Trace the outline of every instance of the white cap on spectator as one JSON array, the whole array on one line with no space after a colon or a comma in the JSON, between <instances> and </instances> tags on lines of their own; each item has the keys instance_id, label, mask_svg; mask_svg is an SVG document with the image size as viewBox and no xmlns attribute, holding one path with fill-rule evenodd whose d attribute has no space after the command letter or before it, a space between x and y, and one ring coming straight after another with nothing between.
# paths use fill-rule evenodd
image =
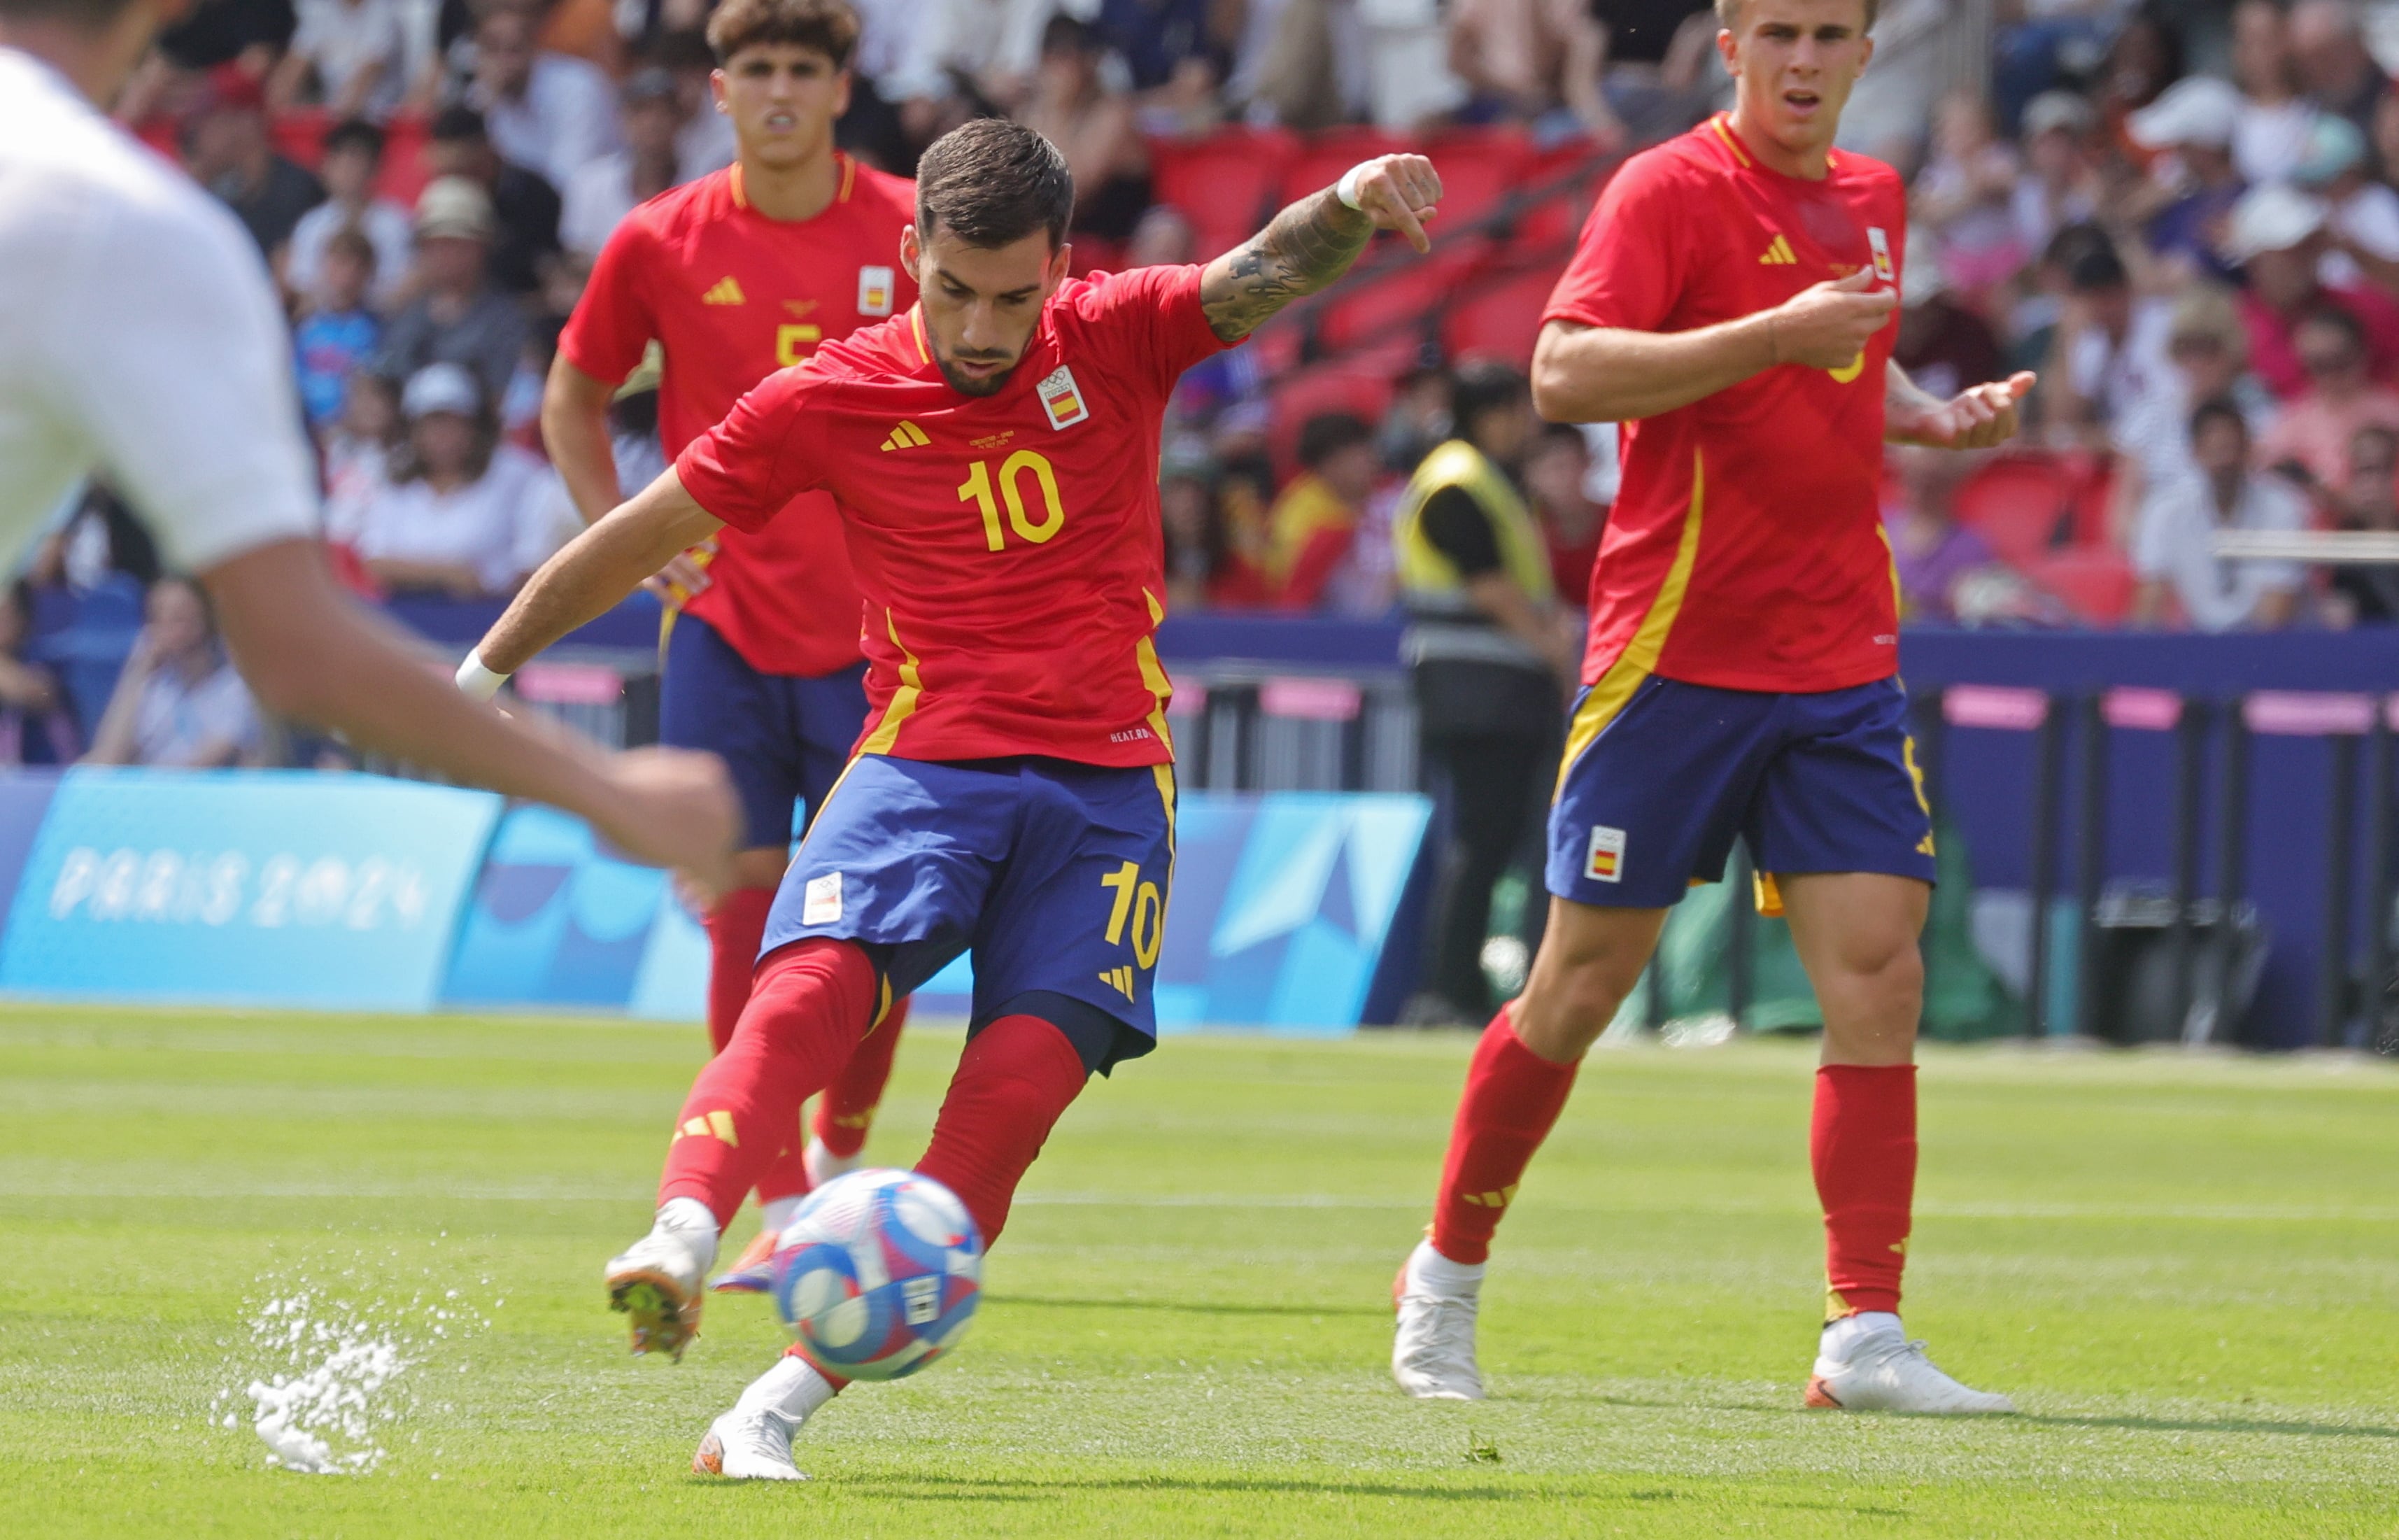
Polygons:
<instances>
[{"instance_id":1,"label":"white cap on spectator","mask_svg":"<svg viewBox=\"0 0 2399 1540\"><path fill-rule=\"evenodd\" d=\"M2224 255L2234 264L2245 263L2261 253L2284 251L2299 246L2324 226L2327 211L2319 200L2286 185L2275 184L2253 189L2240 199L2231 212L2230 232Z\"/></svg>"},{"instance_id":2,"label":"white cap on spectator","mask_svg":"<svg viewBox=\"0 0 2399 1540\"><path fill-rule=\"evenodd\" d=\"M438 361L418 370L407 382L402 397L402 414L411 420L431 414L448 413L473 417L480 410L482 397L476 380L467 368L455 362Z\"/></svg>"},{"instance_id":3,"label":"white cap on spectator","mask_svg":"<svg viewBox=\"0 0 2399 1540\"><path fill-rule=\"evenodd\" d=\"M482 186L464 176L437 177L426 185L417 202L413 225L414 234L421 238L459 237L488 239L495 231L495 216L490 198Z\"/></svg>"},{"instance_id":4,"label":"white cap on spectator","mask_svg":"<svg viewBox=\"0 0 2399 1540\"><path fill-rule=\"evenodd\" d=\"M2080 134L2089 131L2095 120L2092 107L2082 96L2067 90L2049 90L2037 95L2024 109L2021 129L2026 141L2060 129Z\"/></svg>"},{"instance_id":5,"label":"white cap on spectator","mask_svg":"<svg viewBox=\"0 0 2399 1540\"><path fill-rule=\"evenodd\" d=\"M2167 150L2189 144L2221 150L2230 147L2235 120L2243 103L2238 89L2228 82L2209 75L2193 75L2174 83L2147 106L2130 113L2125 123L2133 142L2148 150Z\"/></svg>"}]
</instances>

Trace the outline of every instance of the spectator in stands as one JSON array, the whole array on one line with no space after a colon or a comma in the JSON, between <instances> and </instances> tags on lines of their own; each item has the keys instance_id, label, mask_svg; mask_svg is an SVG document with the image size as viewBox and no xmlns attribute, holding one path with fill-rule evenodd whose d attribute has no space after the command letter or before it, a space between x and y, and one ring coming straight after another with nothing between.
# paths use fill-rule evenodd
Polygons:
<instances>
[{"instance_id":1,"label":"spectator in stands","mask_svg":"<svg viewBox=\"0 0 2399 1540\"><path fill-rule=\"evenodd\" d=\"M580 167L614 149L617 142L614 96L604 75L589 61L538 48L538 18L527 9L498 4L483 12L475 31L475 68L466 101L481 113L492 145L508 161L538 172L554 189L562 188Z\"/></svg>"},{"instance_id":2,"label":"spectator in stands","mask_svg":"<svg viewBox=\"0 0 2399 1540\"><path fill-rule=\"evenodd\" d=\"M2255 436L2272 421L2278 407L2260 381L2246 372L2247 335L2232 298L2225 290L2201 285L2187 291L2175 304L2167 347L2173 388L2151 393L2110 425L2116 457L2108 531L2121 544L2130 545L2148 489L2199 475L2189 441L2189 421L2199 404L2227 399L2240 407Z\"/></svg>"},{"instance_id":3,"label":"spectator in stands","mask_svg":"<svg viewBox=\"0 0 2399 1540\"><path fill-rule=\"evenodd\" d=\"M2364 332L2352 314L2327 306L2306 314L2295 332L2296 349L2309 382L2308 390L2287 404L2257 443L2258 462L2315 491L2330 513L2330 499L2348 476L2352 444L2360 430L2369 427L2399 429L2399 393L2373 382L2367 372Z\"/></svg>"},{"instance_id":4,"label":"spectator in stands","mask_svg":"<svg viewBox=\"0 0 2399 1540\"><path fill-rule=\"evenodd\" d=\"M1471 119L1521 121L1545 139L1583 131L1608 147L1623 145L1629 134L1605 101L1600 83L1607 48L1607 28L1581 0L1457 0L1448 10L1447 59L1450 69L1472 92L1463 115Z\"/></svg>"},{"instance_id":5,"label":"spectator in stands","mask_svg":"<svg viewBox=\"0 0 2399 1540\"><path fill-rule=\"evenodd\" d=\"M1901 494L1885 508L1884 518L1904 621L1948 625L1969 617L1978 622L1991 618L1976 609L1974 585L2006 569L1981 534L1958 524L1954 514L1955 495L1980 462L1980 457L1911 446L1893 446L1887 454Z\"/></svg>"},{"instance_id":6,"label":"spectator in stands","mask_svg":"<svg viewBox=\"0 0 2399 1540\"><path fill-rule=\"evenodd\" d=\"M713 107L712 79L716 61L702 32L675 32L661 36L644 57L676 78L685 117L677 136L677 163L681 175L687 181L730 166L736 157L737 148L731 118ZM836 124L837 138L856 113L856 97L880 93L864 89L871 79L862 54L854 59L853 113ZM915 0L883 0L861 9L862 18L886 14L913 19ZM915 160L911 151L902 157L885 162L882 168L904 175ZM884 102L883 107L896 118L896 109Z\"/></svg>"},{"instance_id":7,"label":"spectator in stands","mask_svg":"<svg viewBox=\"0 0 2399 1540\"><path fill-rule=\"evenodd\" d=\"M2352 125L2362 137L2370 134L2381 100L2390 93L2390 80L2365 48L2360 9L2353 0L2299 0L2291 7L2286 25L2297 82L2315 107Z\"/></svg>"},{"instance_id":8,"label":"spectator in stands","mask_svg":"<svg viewBox=\"0 0 2399 1540\"><path fill-rule=\"evenodd\" d=\"M1163 458L1160 492L1168 612L1187 613L1214 604L1216 586L1229 563L1229 554L1212 476L1213 468L1203 443L1187 436L1169 442Z\"/></svg>"},{"instance_id":9,"label":"spectator in stands","mask_svg":"<svg viewBox=\"0 0 2399 1540\"><path fill-rule=\"evenodd\" d=\"M2387 293L2399 289L2399 192L2368 176L2368 146L2363 134L2347 119L2325 113L2312 126L2307 150L2294 174L2294 184L2324 202L2327 249L2319 265L2319 276L2329 285L2352 288L2370 281Z\"/></svg>"},{"instance_id":10,"label":"spectator in stands","mask_svg":"<svg viewBox=\"0 0 2399 1540\"><path fill-rule=\"evenodd\" d=\"M2075 260L2068 271L2067 294L2054 339L2049 377L2065 385L2062 405L2052 423L2068 428L2080 442L2095 446L2106 442L2108 424L2136 409L2141 399L2170 385L2166 343L2172 321L2171 303L2156 297L2135 300L2126 268L2111 243L2103 238Z\"/></svg>"},{"instance_id":11,"label":"spectator in stands","mask_svg":"<svg viewBox=\"0 0 2399 1540\"><path fill-rule=\"evenodd\" d=\"M2102 128L2112 147L2144 170L2154 148L2142 143L2130 133L2130 117L2150 107L2185 77L2185 51L2181 37L2154 4L2146 4L2126 20L2111 44L2097 84L2097 109ZM2238 97L2226 87L2230 97L2225 116L2228 119L2238 108Z\"/></svg>"},{"instance_id":12,"label":"spectator in stands","mask_svg":"<svg viewBox=\"0 0 2399 1540\"><path fill-rule=\"evenodd\" d=\"M285 274L290 288L311 303L323 304L318 292L327 243L336 230L357 228L373 245L375 282L370 295L378 307L392 301L405 278L412 252L411 219L407 210L374 194L386 140L383 130L372 123L354 118L337 124L326 136L319 170L328 198L300 219L291 234Z\"/></svg>"},{"instance_id":13,"label":"spectator in stands","mask_svg":"<svg viewBox=\"0 0 2399 1540\"><path fill-rule=\"evenodd\" d=\"M1143 267L1179 265L1190 262L1195 254L1196 236L1188 217L1172 204L1154 204L1144 212L1126 246L1124 266L1127 270Z\"/></svg>"},{"instance_id":14,"label":"spectator in stands","mask_svg":"<svg viewBox=\"0 0 2399 1540\"><path fill-rule=\"evenodd\" d=\"M408 436L387 481L361 508L352 543L372 575L386 590L471 597L508 594L572 533L544 516L556 501L545 496L548 471L535 457L499 441L496 420L474 375L455 363L433 363L413 375L401 398Z\"/></svg>"},{"instance_id":15,"label":"spectator in stands","mask_svg":"<svg viewBox=\"0 0 2399 1540\"><path fill-rule=\"evenodd\" d=\"M1340 0L1254 0L1245 7L1242 32L1227 93L1254 124L1275 124L1302 131L1358 121L1368 114L1373 96L1363 30L1354 7Z\"/></svg>"},{"instance_id":16,"label":"spectator in stands","mask_svg":"<svg viewBox=\"0 0 2399 1540\"><path fill-rule=\"evenodd\" d=\"M183 144L190 174L233 210L271 264L280 265L283 250L303 215L325 198L324 187L314 175L275 150L270 135L264 93L257 81L234 64L210 71L202 104L185 129Z\"/></svg>"},{"instance_id":17,"label":"spectator in stands","mask_svg":"<svg viewBox=\"0 0 2399 1540\"><path fill-rule=\"evenodd\" d=\"M26 571L29 581L39 591L61 590L81 597L112 589L139 594L159 577L161 566L155 543L147 529L102 478L95 477L66 521L39 543Z\"/></svg>"},{"instance_id":18,"label":"spectator in stands","mask_svg":"<svg viewBox=\"0 0 2399 1540\"><path fill-rule=\"evenodd\" d=\"M0 769L71 764L81 752L80 736L59 679L46 665L24 660L25 648L32 638L34 600L29 583L21 578L0 591Z\"/></svg>"},{"instance_id":19,"label":"spectator in stands","mask_svg":"<svg viewBox=\"0 0 2399 1540\"><path fill-rule=\"evenodd\" d=\"M293 0L298 21L289 49L267 79L268 99L278 112L310 102L323 105L335 118L387 118L398 106L406 85L407 52L400 0Z\"/></svg>"},{"instance_id":20,"label":"spectator in stands","mask_svg":"<svg viewBox=\"0 0 2399 1540\"><path fill-rule=\"evenodd\" d=\"M2255 187L2285 180L2299 160L2316 107L2300 94L2285 15L2276 0L2239 0L2233 10L2232 70L2243 99L2232 129L2233 157L2243 180Z\"/></svg>"},{"instance_id":21,"label":"spectator in stands","mask_svg":"<svg viewBox=\"0 0 2399 1540\"><path fill-rule=\"evenodd\" d=\"M2090 223L2103 207L2104 194L2087 146L2094 120L2089 102L2072 92L2046 91L2026 106L2023 133L2029 173L2019 180L2013 198L2013 212L2018 241L2026 252L2043 252L2062 227Z\"/></svg>"},{"instance_id":22,"label":"spectator in stands","mask_svg":"<svg viewBox=\"0 0 2399 1540\"><path fill-rule=\"evenodd\" d=\"M1594 503L1586 493L1592 457L1581 427L1569 424L1544 424L1525 455L1523 472L1525 494L1539 525L1547 551L1556 596L1565 608L1579 609L1587 606L1591 575L1605 531L1606 510Z\"/></svg>"},{"instance_id":23,"label":"spectator in stands","mask_svg":"<svg viewBox=\"0 0 2399 1540\"><path fill-rule=\"evenodd\" d=\"M1183 94L1197 90L1212 91L1223 78L1232 39L1227 34L1228 8L1213 0L1100 0L1093 10L1062 7L1091 18L1100 45L1123 61L1132 91L1145 95Z\"/></svg>"},{"instance_id":24,"label":"spectator in stands","mask_svg":"<svg viewBox=\"0 0 2399 1540\"><path fill-rule=\"evenodd\" d=\"M2298 319L2328 305L2345 310L2358 320L2366 341L2369 373L2378 380L2390 382L2399 362L2399 301L2369 285L2332 288L2320 280L2325 211L2322 203L2283 184L2254 188L2235 206L2226 250L2248 279L2242 304L2252 367L2279 398L2291 401L2308 389L2307 376L2295 347Z\"/></svg>"},{"instance_id":25,"label":"spectator in stands","mask_svg":"<svg viewBox=\"0 0 2399 1540\"><path fill-rule=\"evenodd\" d=\"M1016 106L1023 101L1039 60L1043 30L1054 8L1051 0L921 0L899 68L880 84L884 96L898 102L907 140L919 148L969 117Z\"/></svg>"},{"instance_id":26,"label":"spectator in stands","mask_svg":"<svg viewBox=\"0 0 2399 1540\"><path fill-rule=\"evenodd\" d=\"M428 184L420 198L415 220L416 262L412 286L417 295L391 319L376 365L386 374L405 378L435 361L457 362L471 369L490 399L496 399L515 372L524 342L527 321L517 305L490 283L486 266L494 227L491 204L481 186L462 177L441 177Z\"/></svg>"},{"instance_id":27,"label":"spectator in stands","mask_svg":"<svg viewBox=\"0 0 2399 1540\"><path fill-rule=\"evenodd\" d=\"M326 535L330 542L352 548L365 509L386 484L394 457L404 436L399 391L391 378L367 368L354 373L346 385L343 415L321 433L319 440L324 468Z\"/></svg>"},{"instance_id":28,"label":"spectator in stands","mask_svg":"<svg viewBox=\"0 0 2399 1540\"><path fill-rule=\"evenodd\" d=\"M2015 277L2029 254L2018 233L2012 204L2024 168L2013 149L1996 135L1989 108L1978 94L1961 89L1945 97L1938 109L1930 157L1911 190L1914 230L1922 234L1921 246L1912 239L1910 248L1922 255L1911 260L1906 272L1935 267L1947 282L1967 295L1982 295Z\"/></svg>"},{"instance_id":29,"label":"spectator in stands","mask_svg":"<svg viewBox=\"0 0 2399 1540\"><path fill-rule=\"evenodd\" d=\"M94 735L88 763L204 769L259 764L264 759L265 733L257 707L221 645L210 600L200 585L188 578L170 575L151 585L145 605L146 620Z\"/></svg>"},{"instance_id":30,"label":"spectator in stands","mask_svg":"<svg viewBox=\"0 0 2399 1540\"><path fill-rule=\"evenodd\" d=\"M1376 437L1385 468L1395 475L1411 476L1427 455L1454 435L1452 411L1457 384L1447 370L1435 358L1419 359L1395 381L1395 391Z\"/></svg>"},{"instance_id":31,"label":"spectator in stands","mask_svg":"<svg viewBox=\"0 0 2399 1540\"><path fill-rule=\"evenodd\" d=\"M1445 786L1446 835L1436 890L1427 978L1403 1018L1416 1024L1470 1024L1488 1017L1488 989L1481 965L1494 885L1517 854L1555 770L1561 706L1578 675L1582 639L1571 615L1558 604L1542 532L1512 479L1539 428L1525 376L1498 364L1475 364L1460 372L1451 414L1459 434L1430 453L1411 477L1394 525L1397 572L1411 623L1403 644L1419 708L1421 758L1436 784ZM1543 906L1527 905L1527 948L1537 942Z\"/></svg>"},{"instance_id":32,"label":"spectator in stands","mask_svg":"<svg viewBox=\"0 0 2399 1540\"><path fill-rule=\"evenodd\" d=\"M1346 412L1314 416L1302 426L1296 444L1301 471L1274 501L1266 517L1263 548L1258 553L1257 589L1267 607L1294 611L1315 610L1324 596L1327 583L1348 555L1379 470L1371 427Z\"/></svg>"},{"instance_id":33,"label":"spectator in stands","mask_svg":"<svg viewBox=\"0 0 2399 1540\"><path fill-rule=\"evenodd\" d=\"M631 209L684 181L678 162L677 141L686 116L680 87L670 72L653 67L636 71L621 87L623 146L579 168L564 187L559 227L560 244L588 264Z\"/></svg>"},{"instance_id":34,"label":"spectator in stands","mask_svg":"<svg viewBox=\"0 0 2399 1540\"><path fill-rule=\"evenodd\" d=\"M559 252L562 206L559 195L539 173L504 160L489 140L482 116L468 107L453 107L439 114L430 125L427 162L435 178L460 177L481 185L489 202L495 227L487 260L491 280L506 293L524 295L541 286L543 266Z\"/></svg>"},{"instance_id":35,"label":"spectator in stands","mask_svg":"<svg viewBox=\"0 0 2399 1540\"><path fill-rule=\"evenodd\" d=\"M1043 30L1039 58L1025 102L1014 116L1055 143L1065 157L1077 190L1072 232L1118 249L1131 238L1151 199L1147 151L1138 127L1132 98L1103 82L1104 47L1094 29L1068 15L1052 15ZM1100 265L1116 266L1111 257Z\"/></svg>"},{"instance_id":36,"label":"spectator in stands","mask_svg":"<svg viewBox=\"0 0 2399 1540\"><path fill-rule=\"evenodd\" d=\"M2214 536L2224 530L2292 532L2308 526L2304 498L2277 474L2251 470L2249 427L2235 403L2221 400L2204 402L2193 413L2189 431L2198 475L2148 490L2131 553L2139 580L2133 606L2134 623L2153 626L2166 622L2172 599L2189 626L2204 632L2279 628L2292 620L2302 578L2297 565L2282 562L2224 560L2214 552Z\"/></svg>"},{"instance_id":37,"label":"spectator in stands","mask_svg":"<svg viewBox=\"0 0 2399 1540\"><path fill-rule=\"evenodd\" d=\"M2337 497L2338 529L2399 534L2399 435L2383 427L2362 429L2351 443L2346 479ZM2399 622L2399 565L2383 563L2334 566L2327 573L2327 618L2337 628L2358 624L2386 625Z\"/></svg>"},{"instance_id":38,"label":"spectator in stands","mask_svg":"<svg viewBox=\"0 0 2399 1540\"><path fill-rule=\"evenodd\" d=\"M313 430L325 429L343 415L349 379L375 356L381 335L381 323L365 303L376 268L376 251L366 236L353 226L337 231L326 244L317 298L293 330L297 376L304 411Z\"/></svg>"},{"instance_id":39,"label":"spectator in stands","mask_svg":"<svg viewBox=\"0 0 2399 1540\"><path fill-rule=\"evenodd\" d=\"M1952 294L1943 266L1931 260L1916 261L1911 241L1909 254L1901 270L1902 308L1892 359L1925 390L1945 401L1977 381L2006 377L1998 339L1981 312Z\"/></svg>"},{"instance_id":40,"label":"spectator in stands","mask_svg":"<svg viewBox=\"0 0 2399 1540\"><path fill-rule=\"evenodd\" d=\"M2220 251L2229 216L2245 188L2232 156L2232 132L2242 104L2238 92L2227 83L2210 76L2194 76L2175 83L2148 106L2129 116L2126 132L2135 144L2159 157L2148 186L2155 211L2146 207L2148 246L2162 266L2162 278L2172 283L2197 275L2222 283L2233 276Z\"/></svg>"}]
</instances>

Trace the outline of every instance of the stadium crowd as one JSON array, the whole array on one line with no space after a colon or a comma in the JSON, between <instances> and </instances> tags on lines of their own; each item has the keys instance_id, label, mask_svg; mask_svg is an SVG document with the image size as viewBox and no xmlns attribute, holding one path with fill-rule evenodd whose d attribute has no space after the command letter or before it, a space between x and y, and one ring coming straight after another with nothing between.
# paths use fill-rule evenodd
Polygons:
<instances>
[{"instance_id":1,"label":"stadium crowd","mask_svg":"<svg viewBox=\"0 0 2399 1540\"><path fill-rule=\"evenodd\" d=\"M2399 529L2399 104L2355 0L2136 6L2122 0L2013 0L1986 38L1967 7L1885 0L1877 57L1845 118L1846 145L1900 164L1914 189L1898 357L1936 393L2026 367L2042 374L2025 446L1981 457L1892 451L1887 520L1909 617L1966 625L2338 626L2399 621L2399 569L2219 560L2216 530ZM224 200L253 235L289 300L300 401L322 455L329 535L362 593L504 595L579 525L540 448L538 402L558 332L603 241L635 203L731 159L730 129L708 105L707 0L210 0L168 37L118 107L122 118ZM1594 165L1690 127L1728 100L1708 7L1681 0L855 0L864 25L841 143L860 159L904 173L929 139L970 116L1010 113L1059 142L1078 175L1078 264L1115 267L1202 257L1212 211L1164 196L1157 171L1183 147L1239 133L1500 134ZM1375 391L1343 410L1295 409L1278 390L1292 350L1238 349L1186 376L1168 428L1162 493L1172 605L1380 616L1395 605L1394 519L1413 470L1445 438L1467 435L1504 466L1542 529L1560 605L1579 606L1613 495L1614 431L1540 425L1520 383L1532 327L1464 337L1428 310ZM204 604L160 577L140 527L98 486L51 539L12 597L0 660L0 752L223 763L260 750L214 694ZM63 713L29 651L46 632L147 608L145 635L106 713ZM638 375L613 408L624 485L656 473L655 394ZM1496 552L1450 551L1469 574Z\"/></svg>"}]
</instances>

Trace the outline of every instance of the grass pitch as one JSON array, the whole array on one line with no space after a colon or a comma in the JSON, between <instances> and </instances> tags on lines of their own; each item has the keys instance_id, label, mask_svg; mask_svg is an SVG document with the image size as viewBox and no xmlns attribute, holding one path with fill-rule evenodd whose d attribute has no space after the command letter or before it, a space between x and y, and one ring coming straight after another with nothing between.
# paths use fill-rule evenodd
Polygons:
<instances>
[{"instance_id":1,"label":"grass pitch","mask_svg":"<svg viewBox=\"0 0 2399 1540\"><path fill-rule=\"evenodd\" d=\"M804 1487L729 1486L685 1474L696 1438L779 1342L763 1301L719 1301L684 1364L630 1360L596 1283L599 1262L643 1227L668 1125L704 1045L698 1028L515 1019L380 1019L10 1008L0 1014L0 1245L13 1281L0 1313L0 1532L10 1534L1164 1535L1879 1534L2352 1534L2399 1530L2399 1071L2358 1063L1934 1052L1923 1071L1925 1147L1907 1323L1962 1378L2012 1393L2026 1416L1964 1423L1800 1411L1820 1291L1818 1225L1803 1154L1811 1048L1793 1043L1599 1053L1502 1236L1484 1309L1487 1404L1413 1405L1388 1383L1388 1279L1420 1225L1469 1043L1405 1035L1315 1045L1236 1037L1181 1039L1089 1091L1051 1141L987 1271L984 1308L961 1351L918 1379L845 1394L804 1435ZM378 1396L383 1464L364 1478L267 1470L239 1389L273 1363L251 1333L264 1301L312 1286L319 1315L346 1306L404 1325L422 1361ZM870 1153L897 1164L917 1154L960 1038L921 1027L910 1035Z\"/></svg>"}]
</instances>

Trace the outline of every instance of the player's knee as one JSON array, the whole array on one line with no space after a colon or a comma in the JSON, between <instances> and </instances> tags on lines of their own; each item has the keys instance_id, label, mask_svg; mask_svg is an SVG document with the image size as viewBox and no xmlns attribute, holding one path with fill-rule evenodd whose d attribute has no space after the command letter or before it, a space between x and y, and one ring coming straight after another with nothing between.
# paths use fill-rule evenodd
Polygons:
<instances>
[{"instance_id":1,"label":"player's knee","mask_svg":"<svg viewBox=\"0 0 2399 1540\"><path fill-rule=\"evenodd\" d=\"M1560 1062L1578 1056L1604 1031L1638 982L1654 942L1654 934L1637 926L1569 927L1564 932L1553 926L1547 935L1525 991L1513 1007L1511 1019L1520 1038L1536 1053Z\"/></svg>"}]
</instances>

